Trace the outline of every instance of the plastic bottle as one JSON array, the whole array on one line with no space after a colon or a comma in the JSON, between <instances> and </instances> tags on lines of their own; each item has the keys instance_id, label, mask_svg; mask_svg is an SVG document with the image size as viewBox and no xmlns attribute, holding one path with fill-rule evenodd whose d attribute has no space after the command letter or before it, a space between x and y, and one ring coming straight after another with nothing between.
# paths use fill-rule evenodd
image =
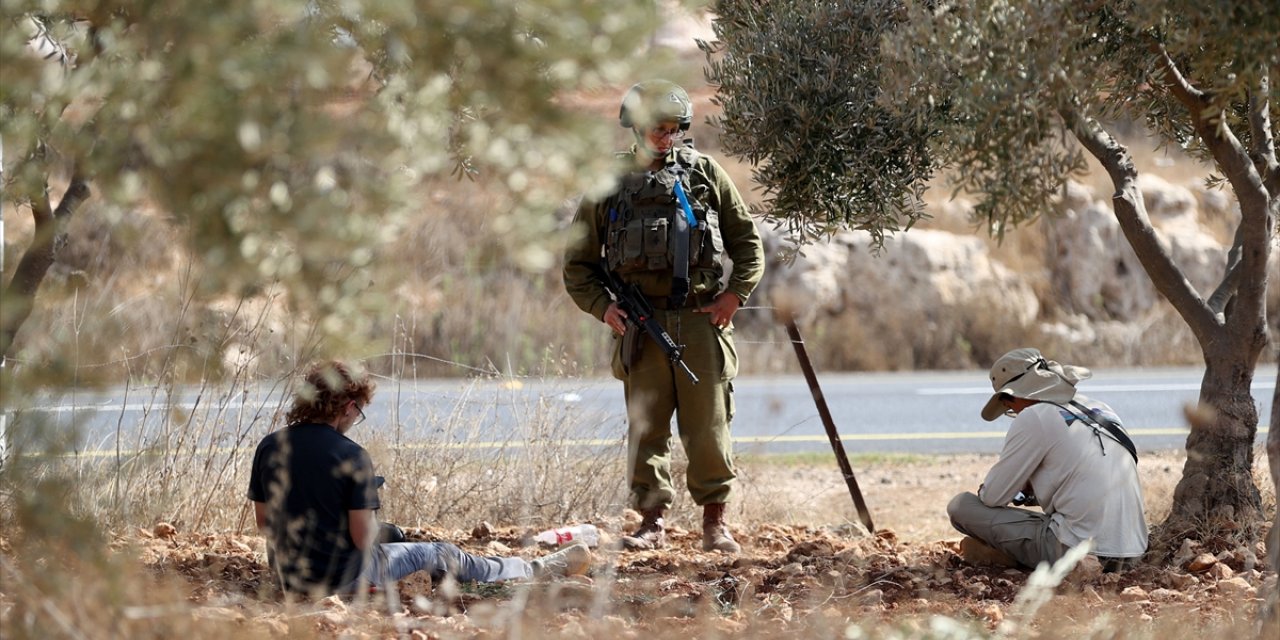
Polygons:
<instances>
[{"instance_id":1,"label":"plastic bottle","mask_svg":"<svg viewBox=\"0 0 1280 640\"><path fill-rule=\"evenodd\" d=\"M591 547L597 546L599 542L599 532L596 526L588 523L546 530L535 535L534 539L538 542L549 545L558 546L576 541L580 541Z\"/></svg>"}]
</instances>

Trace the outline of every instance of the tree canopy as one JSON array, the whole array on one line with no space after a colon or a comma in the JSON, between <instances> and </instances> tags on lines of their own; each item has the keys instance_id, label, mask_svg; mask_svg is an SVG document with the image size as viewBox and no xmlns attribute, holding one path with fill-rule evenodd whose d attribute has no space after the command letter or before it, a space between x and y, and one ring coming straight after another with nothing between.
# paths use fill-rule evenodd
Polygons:
<instances>
[{"instance_id":1,"label":"tree canopy","mask_svg":"<svg viewBox=\"0 0 1280 640\"><path fill-rule=\"evenodd\" d=\"M358 275L405 218L421 212L413 191L427 177L482 173L494 184L509 190L518 206L492 215L512 217L511 228L546 228L551 221L524 213L547 210L570 193L599 183L609 160L597 150L607 123L581 117L563 101L576 92L632 81L634 63L657 18L650 3L489 0L427 1L237 0L215 3L164 3L100 0L0 0L6 27L0 37L0 140L4 145L4 200L31 210L39 232L27 258L51 256L65 220L93 190L95 215L116 216L128 208L157 207L185 232L203 292L245 292L275 281L283 285L295 310L310 311L328 333L342 336L382 301ZM4 296L5 353L39 283L40 265L20 265ZM525 255L536 262L550 252Z\"/></svg>"}]
</instances>

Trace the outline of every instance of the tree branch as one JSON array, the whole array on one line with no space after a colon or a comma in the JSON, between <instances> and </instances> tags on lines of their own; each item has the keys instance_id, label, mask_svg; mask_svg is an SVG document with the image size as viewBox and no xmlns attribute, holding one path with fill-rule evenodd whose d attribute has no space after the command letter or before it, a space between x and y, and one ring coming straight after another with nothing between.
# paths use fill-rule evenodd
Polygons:
<instances>
[{"instance_id":1,"label":"tree branch","mask_svg":"<svg viewBox=\"0 0 1280 640\"><path fill-rule=\"evenodd\" d=\"M17 332L29 317L34 305L35 296L54 261L58 250L63 243L66 223L78 208L91 194L86 180L77 173L73 177L56 210L51 207L48 197L47 182L41 194L32 201L31 208L35 231L31 244L20 258L13 277L0 298L4 301L0 308L0 357L12 358L12 349Z\"/></svg>"},{"instance_id":2,"label":"tree branch","mask_svg":"<svg viewBox=\"0 0 1280 640\"><path fill-rule=\"evenodd\" d=\"M1059 112L1071 131L1082 144L1106 169L1116 190L1113 196L1114 213L1124 235L1156 288L1171 304L1189 326L1201 344L1209 344L1215 330L1221 327L1218 319L1161 243L1146 213L1144 200L1137 184L1138 174L1128 150L1117 141L1094 120L1085 118L1070 108L1062 107Z\"/></svg>"},{"instance_id":3,"label":"tree branch","mask_svg":"<svg viewBox=\"0 0 1280 640\"><path fill-rule=\"evenodd\" d=\"M1227 255L1226 267L1223 278L1216 290L1211 294L1208 305L1213 312L1221 318L1227 304L1238 289L1241 279L1240 259L1243 247L1243 236L1242 229L1238 226L1232 246Z\"/></svg>"},{"instance_id":4,"label":"tree branch","mask_svg":"<svg viewBox=\"0 0 1280 640\"><path fill-rule=\"evenodd\" d=\"M1255 333L1259 318L1265 318L1265 272L1271 236L1273 192L1268 191L1256 166L1223 117L1221 108L1214 106L1204 93L1193 87L1183 75L1163 45L1153 40L1150 48L1157 55L1164 70L1169 90L1187 108L1196 132L1231 185L1241 209L1241 218L1237 238L1240 248L1238 268L1244 273L1234 287L1240 312L1226 319L1232 330ZM1226 280L1232 276L1229 268L1219 289L1228 286ZM1254 118L1251 113L1251 127Z\"/></svg>"},{"instance_id":5,"label":"tree branch","mask_svg":"<svg viewBox=\"0 0 1280 640\"><path fill-rule=\"evenodd\" d=\"M1263 176L1264 184L1270 194L1277 195L1276 190L1280 185L1280 164L1276 158L1275 141L1270 118L1270 81L1265 72L1260 76L1256 90L1250 93L1249 102L1249 120L1252 143L1251 151L1257 169Z\"/></svg>"},{"instance_id":6,"label":"tree branch","mask_svg":"<svg viewBox=\"0 0 1280 640\"><path fill-rule=\"evenodd\" d=\"M1263 69L1262 76L1258 78L1258 87L1253 91L1249 92L1249 130L1252 134L1253 142L1253 157L1259 162L1261 172L1275 172L1276 164L1276 153L1275 140L1271 132L1271 79Z\"/></svg>"},{"instance_id":7,"label":"tree branch","mask_svg":"<svg viewBox=\"0 0 1280 640\"><path fill-rule=\"evenodd\" d=\"M1258 90L1249 95L1249 127L1253 136L1253 155L1258 167L1258 172L1262 172L1262 183L1273 198L1280 195L1280 161L1276 161L1276 140L1271 121L1271 77L1264 68L1258 82Z\"/></svg>"}]
</instances>

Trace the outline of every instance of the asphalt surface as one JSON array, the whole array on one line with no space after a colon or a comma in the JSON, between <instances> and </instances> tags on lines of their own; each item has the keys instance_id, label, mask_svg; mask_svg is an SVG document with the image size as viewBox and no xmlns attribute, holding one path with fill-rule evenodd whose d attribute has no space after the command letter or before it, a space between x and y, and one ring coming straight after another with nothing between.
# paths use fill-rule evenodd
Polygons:
<instances>
[{"instance_id":1,"label":"asphalt surface","mask_svg":"<svg viewBox=\"0 0 1280 640\"><path fill-rule=\"evenodd\" d=\"M590 447L621 446L626 430L621 384L613 380L552 379L548 380L508 379L493 381L440 380L410 381L381 380L373 403L364 411L369 419L352 434L358 441L376 437L401 447L444 446L499 450L551 443ZM41 433L72 434L70 450L81 455L115 455L159 448L250 447L271 428L272 417L286 402L278 391L244 390L232 393L186 388L167 396L155 389L82 391L32 399L27 409L10 416L10 434L26 433L19 425L39 424ZM921 453L999 452L1009 419L985 422L977 414L990 393L985 371L932 373L819 374L819 381L846 450L855 453ZM1196 403L1202 370L1190 368L1099 371L1079 386L1082 393L1114 407L1141 451L1183 448L1187 431L1182 407ZM800 376L739 378L735 383L736 415L732 426L737 453L830 451L830 445L806 382ZM1259 442L1264 441L1276 379L1274 373L1258 374L1253 387L1260 418Z\"/></svg>"}]
</instances>

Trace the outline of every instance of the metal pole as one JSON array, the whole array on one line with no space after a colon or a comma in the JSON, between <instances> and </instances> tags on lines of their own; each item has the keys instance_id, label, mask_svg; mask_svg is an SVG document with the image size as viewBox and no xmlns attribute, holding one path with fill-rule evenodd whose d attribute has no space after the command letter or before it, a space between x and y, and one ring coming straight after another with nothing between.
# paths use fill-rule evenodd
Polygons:
<instances>
[{"instance_id":1,"label":"metal pole","mask_svg":"<svg viewBox=\"0 0 1280 640\"><path fill-rule=\"evenodd\" d=\"M832 447L861 521L869 532L874 533L875 529L868 509L862 495L826 402L797 326L793 316L787 315L784 323L821 418Z\"/></svg>"}]
</instances>

